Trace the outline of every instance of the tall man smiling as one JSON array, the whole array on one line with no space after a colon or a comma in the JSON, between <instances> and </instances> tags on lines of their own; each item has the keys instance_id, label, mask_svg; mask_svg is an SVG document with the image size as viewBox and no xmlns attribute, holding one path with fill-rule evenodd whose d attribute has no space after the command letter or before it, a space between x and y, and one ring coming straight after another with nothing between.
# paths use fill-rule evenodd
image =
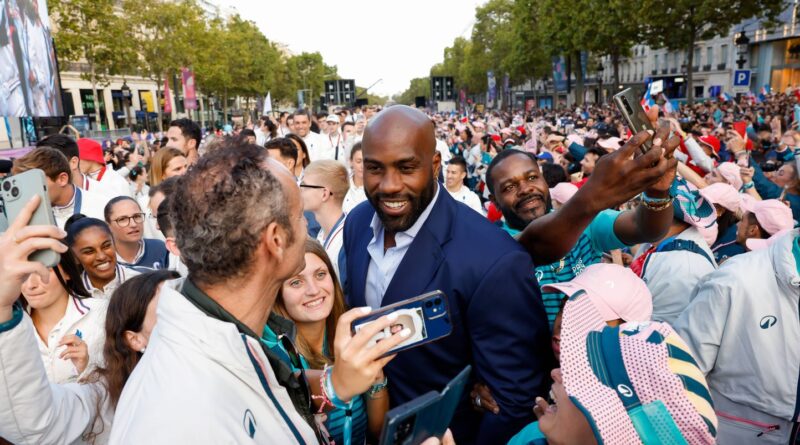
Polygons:
<instances>
[{"instance_id":1,"label":"tall man smiling","mask_svg":"<svg viewBox=\"0 0 800 445\"><path fill-rule=\"evenodd\" d=\"M392 403L401 404L432 390L440 390L467 365L472 364L475 376L488 384L501 408L500 414L486 413L482 418L466 403L461 404L451 425L458 443L504 443L531 418L535 395L543 393L551 360L547 321L533 276L531 258L521 247L476 212L456 202L436 181L441 165L431 120L418 111L406 106L392 106L371 120L363 138L364 187L368 200L351 211L345 223L346 291L350 306L382 307L432 290L442 290L448 297L453 333L448 337L399 354L385 369Z\"/></svg>"}]
</instances>

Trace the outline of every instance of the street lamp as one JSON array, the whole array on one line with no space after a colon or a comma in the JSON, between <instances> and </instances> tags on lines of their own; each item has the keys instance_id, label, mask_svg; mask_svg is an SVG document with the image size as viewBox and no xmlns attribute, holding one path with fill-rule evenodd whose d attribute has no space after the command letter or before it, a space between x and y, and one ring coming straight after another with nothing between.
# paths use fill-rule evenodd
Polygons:
<instances>
[{"instance_id":1,"label":"street lamp","mask_svg":"<svg viewBox=\"0 0 800 445\"><path fill-rule=\"evenodd\" d=\"M604 102L603 91L602 87L604 66L603 67L602 61L599 61L596 69L597 73L598 85L598 95L597 102L600 103Z\"/></svg>"},{"instance_id":2,"label":"street lamp","mask_svg":"<svg viewBox=\"0 0 800 445\"><path fill-rule=\"evenodd\" d=\"M124 106L125 110L126 124L128 128L131 128L130 115L130 107L131 89L127 84L125 80L124 81L121 90L123 97Z\"/></svg>"},{"instance_id":3,"label":"street lamp","mask_svg":"<svg viewBox=\"0 0 800 445\"><path fill-rule=\"evenodd\" d=\"M743 69L746 62L745 56L748 51L748 47L750 40L742 30L738 35L734 41L735 45L737 46L737 50L739 57L736 61L737 65L739 69Z\"/></svg>"}]
</instances>

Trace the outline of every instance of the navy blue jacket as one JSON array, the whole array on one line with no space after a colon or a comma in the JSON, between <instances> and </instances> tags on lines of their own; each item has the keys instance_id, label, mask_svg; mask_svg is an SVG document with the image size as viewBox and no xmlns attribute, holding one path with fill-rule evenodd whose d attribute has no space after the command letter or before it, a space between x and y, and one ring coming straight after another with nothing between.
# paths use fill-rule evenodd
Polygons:
<instances>
[{"instance_id":1,"label":"navy blue jacket","mask_svg":"<svg viewBox=\"0 0 800 445\"><path fill-rule=\"evenodd\" d=\"M454 330L450 336L417 348L399 353L386 367L392 406L397 406L432 390L439 391L468 364L473 366L473 379L487 383L500 407L500 415L489 413L482 416L471 408L468 387L451 425L457 443L504 443L531 420L535 397L547 394L552 357L549 328L530 256L516 241L465 205L457 202L442 189L429 217L413 241L389 285L382 301L384 306L434 290L441 290L447 295ZM367 247L373 236L370 224L375 211L367 201L354 208L347 218L344 231L347 277L345 290L350 307L365 306L365 287L370 258Z\"/></svg>"}]
</instances>

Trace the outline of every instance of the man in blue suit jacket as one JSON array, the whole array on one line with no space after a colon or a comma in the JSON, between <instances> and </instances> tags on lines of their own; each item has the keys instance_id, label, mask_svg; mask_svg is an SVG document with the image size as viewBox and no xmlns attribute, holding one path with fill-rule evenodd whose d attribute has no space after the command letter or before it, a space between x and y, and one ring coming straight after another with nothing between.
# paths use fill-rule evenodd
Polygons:
<instances>
[{"instance_id":1,"label":"man in blue suit jacket","mask_svg":"<svg viewBox=\"0 0 800 445\"><path fill-rule=\"evenodd\" d=\"M442 290L448 297L453 331L450 336L399 354L386 367L392 405L401 404L432 390L439 391L467 365L473 365L473 378L487 383L500 408L499 414L480 414L472 410L466 393L451 425L457 443L504 443L531 420L535 397L546 394L552 362L548 325L533 271L531 256L516 242L468 207L453 200L436 181L441 159L436 151L433 124L423 113L408 107L394 106L382 112L370 123L363 140L365 190L369 201L361 204L348 215L344 236L347 275L346 292L349 305L381 307L433 290Z\"/></svg>"}]
</instances>

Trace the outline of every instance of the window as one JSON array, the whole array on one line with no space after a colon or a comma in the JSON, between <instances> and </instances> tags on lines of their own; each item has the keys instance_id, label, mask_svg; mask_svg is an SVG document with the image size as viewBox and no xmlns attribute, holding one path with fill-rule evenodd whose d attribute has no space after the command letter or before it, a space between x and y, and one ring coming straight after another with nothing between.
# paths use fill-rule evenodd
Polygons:
<instances>
[{"instance_id":1,"label":"window","mask_svg":"<svg viewBox=\"0 0 800 445\"><path fill-rule=\"evenodd\" d=\"M674 54L674 67L676 70L680 68L681 63L680 60L680 51L676 51Z\"/></svg>"},{"instance_id":2,"label":"window","mask_svg":"<svg viewBox=\"0 0 800 445\"><path fill-rule=\"evenodd\" d=\"M706 65L712 65L714 60L713 57L713 48L714 47L710 46L708 47L707 48L707 60Z\"/></svg>"},{"instance_id":3,"label":"window","mask_svg":"<svg viewBox=\"0 0 800 445\"><path fill-rule=\"evenodd\" d=\"M659 56L660 55L656 54L654 56L654 71L658 71L659 69Z\"/></svg>"},{"instance_id":4,"label":"window","mask_svg":"<svg viewBox=\"0 0 800 445\"><path fill-rule=\"evenodd\" d=\"M725 44L721 46L720 55L720 64L723 65L727 64L728 58L728 46L729 45Z\"/></svg>"},{"instance_id":5,"label":"window","mask_svg":"<svg viewBox=\"0 0 800 445\"><path fill-rule=\"evenodd\" d=\"M700 49L699 47L694 49L693 62L693 67L697 67L700 65L701 53L701 47Z\"/></svg>"}]
</instances>

